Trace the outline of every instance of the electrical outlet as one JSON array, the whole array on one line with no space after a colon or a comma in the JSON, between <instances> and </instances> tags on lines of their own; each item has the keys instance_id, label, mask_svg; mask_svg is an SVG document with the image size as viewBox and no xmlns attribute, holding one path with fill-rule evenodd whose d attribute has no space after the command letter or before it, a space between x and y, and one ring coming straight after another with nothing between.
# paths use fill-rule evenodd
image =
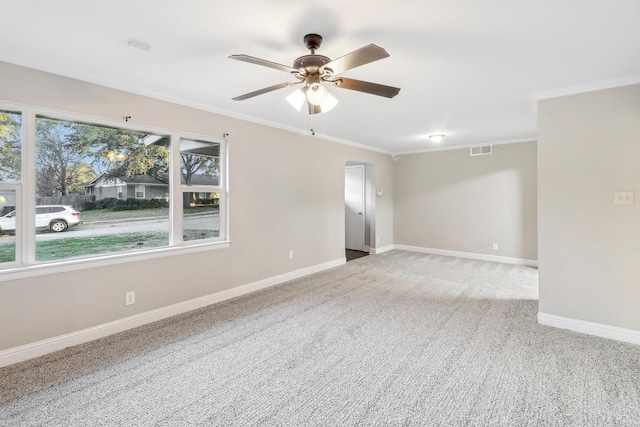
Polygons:
<instances>
[{"instance_id":1,"label":"electrical outlet","mask_svg":"<svg viewBox=\"0 0 640 427\"><path fill-rule=\"evenodd\" d=\"M632 192L614 192L614 204L619 205L633 205L634 203L634 193Z\"/></svg>"},{"instance_id":2,"label":"electrical outlet","mask_svg":"<svg viewBox=\"0 0 640 427\"><path fill-rule=\"evenodd\" d=\"M495 251L499 250L499 248L498 243L493 243L492 248Z\"/></svg>"},{"instance_id":3,"label":"electrical outlet","mask_svg":"<svg viewBox=\"0 0 640 427\"><path fill-rule=\"evenodd\" d=\"M289 259L293 259L294 255L293 250L290 250L289 253Z\"/></svg>"},{"instance_id":4,"label":"electrical outlet","mask_svg":"<svg viewBox=\"0 0 640 427\"><path fill-rule=\"evenodd\" d=\"M135 304L135 291L130 291L125 293L125 305L130 305Z\"/></svg>"}]
</instances>

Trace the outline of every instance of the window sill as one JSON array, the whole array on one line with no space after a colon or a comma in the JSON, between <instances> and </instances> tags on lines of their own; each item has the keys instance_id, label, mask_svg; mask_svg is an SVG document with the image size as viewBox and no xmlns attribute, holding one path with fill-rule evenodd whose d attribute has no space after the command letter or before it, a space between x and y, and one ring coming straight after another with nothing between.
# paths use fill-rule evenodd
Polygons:
<instances>
[{"instance_id":1,"label":"window sill","mask_svg":"<svg viewBox=\"0 0 640 427\"><path fill-rule=\"evenodd\" d=\"M200 252L230 248L232 241L218 241L198 244L191 244L187 246L178 246L144 250L139 252L129 252L99 256L90 258L79 258L67 260L60 260L40 263L35 265L11 267L0 270L0 284L8 281L68 272L94 268L168 257Z\"/></svg>"}]
</instances>

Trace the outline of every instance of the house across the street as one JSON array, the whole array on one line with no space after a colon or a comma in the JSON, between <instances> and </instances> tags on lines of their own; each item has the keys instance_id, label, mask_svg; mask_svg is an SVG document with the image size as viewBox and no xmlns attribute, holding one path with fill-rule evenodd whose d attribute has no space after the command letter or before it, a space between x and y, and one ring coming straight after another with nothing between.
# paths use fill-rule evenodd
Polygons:
<instances>
[{"instance_id":1,"label":"house across the street","mask_svg":"<svg viewBox=\"0 0 640 427\"><path fill-rule=\"evenodd\" d=\"M115 198L125 200L129 198L142 199L168 199L169 195L169 185L165 180L147 175L136 175L129 177L125 176L115 177L104 172L89 183L84 185L85 189L85 195L94 195L96 201L106 198Z\"/></svg>"},{"instance_id":2,"label":"house across the street","mask_svg":"<svg viewBox=\"0 0 640 427\"><path fill-rule=\"evenodd\" d=\"M125 200L129 198L142 199L169 199L169 184L167 180L147 175L122 176L116 177L104 172L89 183L84 185L85 191L85 195L90 195L95 196L95 201L107 198L115 198ZM219 177L199 174L192 174L190 184L193 185L219 185ZM205 193L197 193L199 198L209 198Z\"/></svg>"}]
</instances>

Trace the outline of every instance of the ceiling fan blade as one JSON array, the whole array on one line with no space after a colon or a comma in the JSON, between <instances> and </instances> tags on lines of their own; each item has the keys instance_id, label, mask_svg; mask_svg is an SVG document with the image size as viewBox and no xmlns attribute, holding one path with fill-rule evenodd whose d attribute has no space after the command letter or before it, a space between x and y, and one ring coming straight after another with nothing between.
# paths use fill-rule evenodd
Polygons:
<instances>
[{"instance_id":1,"label":"ceiling fan blade","mask_svg":"<svg viewBox=\"0 0 640 427\"><path fill-rule=\"evenodd\" d=\"M331 81L326 81L336 87L358 91L389 98L392 98L398 94L400 90L400 88L393 87L370 82L347 78L341 78Z\"/></svg>"},{"instance_id":2,"label":"ceiling fan blade","mask_svg":"<svg viewBox=\"0 0 640 427\"><path fill-rule=\"evenodd\" d=\"M298 82L288 82L282 83L268 87L252 92L239 96L232 98L232 100L237 101L245 100L266 93L283 88L292 86L298 84L303 83L303 80Z\"/></svg>"},{"instance_id":3,"label":"ceiling fan blade","mask_svg":"<svg viewBox=\"0 0 640 427\"><path fill-rule=\"evenodd\" d=\"M263 66L276 69L282 71L290 73L299 74L299 70L285 65L262 59L242 54L237 55L232 55L228 58Z\"/></svg>"},{"instance_id":4,"label":"ceiling fan blade","mask_svg":"<svg viewBox=\"0 0 640 427\"><path fill-rule=\"evenodd\" d=\"M374 44L370 44L368 45L356 50L325 64L323 68L332 70L333 74L338 74L365 64L373 62L390 56L386 50Z\"/></svg>"}]
</instances>

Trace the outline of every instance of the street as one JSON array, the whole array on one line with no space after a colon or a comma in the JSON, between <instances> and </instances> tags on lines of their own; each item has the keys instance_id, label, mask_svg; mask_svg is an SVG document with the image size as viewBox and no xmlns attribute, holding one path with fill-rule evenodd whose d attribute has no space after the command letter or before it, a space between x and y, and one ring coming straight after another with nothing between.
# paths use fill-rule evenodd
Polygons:
<instances>
[{"instance_id":1,"label":"street","mask_svg":"<svg viewBox=\"0 0 640 427\"><path fill-rule=\"evenodd\" d=\"M101 236L117 234L138 232L161 231L168 232L169 228L169 218L156 218L145 220L130 220L101 222L82 224L71 228L61 233L57 233L49 231L36 233L36 241L42 241L71 238ZM183 221L184 229L196 229L219 230L219 213L212 214L188 216ZM11 235L3 235L0 239L0 244L11 244L15 242L15 236Z\"/></svg>"}]
</instances>

